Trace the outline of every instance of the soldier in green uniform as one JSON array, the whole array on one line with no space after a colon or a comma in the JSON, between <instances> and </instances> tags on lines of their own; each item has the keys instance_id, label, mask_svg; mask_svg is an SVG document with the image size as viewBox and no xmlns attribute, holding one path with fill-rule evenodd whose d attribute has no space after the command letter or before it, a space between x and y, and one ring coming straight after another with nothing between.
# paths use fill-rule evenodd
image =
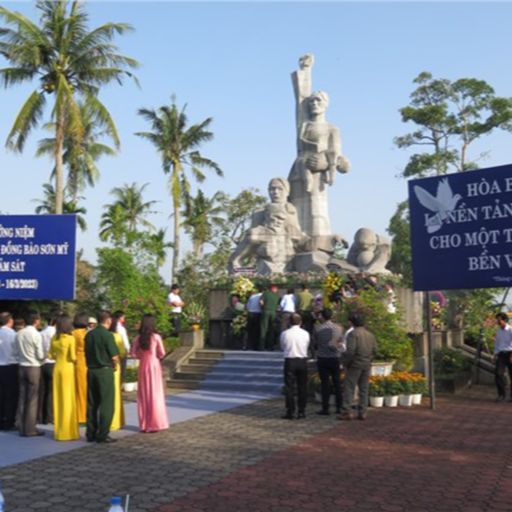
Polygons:
<instances>
[{"instance_id":1,"label":"soldier in green uniform","mask_svg":"<svg viewBox=\"0 0 512 512\"><path fill-rule=\"evenodd\" d=\"M276 314L280 299L276 289L278 289L276 285L271 285L267 290L263 292L260 301L262 308L260 323L260 338L259 349L262 350L266 349L271 350L273 349L275 342L275 330Z\"/></svg>"},{"instance_id":2,"label":"soldier in green uniform","mask_svg":"<svg viewBox=\"0 0 512 512\"><path fill-rule=\"evenodd\" d=\"M86 334L85 341L85 353L88 370L87 422L86 437L88 442L108 443L116 441L109 437L109 432L114 410L114 372L118 359L118 351L113 334L109 330L112 319L111 313L107 311L101 311L98 315L98 326Z\"/></svg>"}]
</instances>

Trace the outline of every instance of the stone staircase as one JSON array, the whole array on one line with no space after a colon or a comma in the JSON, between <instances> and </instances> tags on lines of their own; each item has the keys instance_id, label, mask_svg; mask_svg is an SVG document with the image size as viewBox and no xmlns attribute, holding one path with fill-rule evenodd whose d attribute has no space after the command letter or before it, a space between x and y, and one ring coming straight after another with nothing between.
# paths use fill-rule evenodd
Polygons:
<instances>
[{"instance_id":1,"label":"stone staircase","mask_svg":"<svg viewBox=\"0 0 512 512\"><path fill-rule=\"evenodd\" d=\"M264 394L279 394L283 383L283 357L281 352L228 351L214 350L201 350L196 352L193 358L186 364L181 366L180 371L174 374L173 378L167 382L169 386L176 389L197 389L213 391L219 391L248 392Z\"/></svg>"}]
</instances>

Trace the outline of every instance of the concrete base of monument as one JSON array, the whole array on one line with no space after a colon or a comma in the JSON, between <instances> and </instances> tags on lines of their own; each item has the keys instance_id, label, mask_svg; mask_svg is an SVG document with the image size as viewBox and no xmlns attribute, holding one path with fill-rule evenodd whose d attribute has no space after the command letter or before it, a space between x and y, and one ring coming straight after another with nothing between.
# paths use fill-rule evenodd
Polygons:
<instances>
[{"instance_id":1,"label":"concrete base of monument","mask_svg":"<svg viewBox=\"0 0 512 512\"><path fill-rule=\"evenodd\" d=\"M300 253L294 257L293 264L294 270L301 273L306 272L317 272L326 271L331 255L328 254L322 251L314 251L310 252Z\"/></svg>"}]
</instances>

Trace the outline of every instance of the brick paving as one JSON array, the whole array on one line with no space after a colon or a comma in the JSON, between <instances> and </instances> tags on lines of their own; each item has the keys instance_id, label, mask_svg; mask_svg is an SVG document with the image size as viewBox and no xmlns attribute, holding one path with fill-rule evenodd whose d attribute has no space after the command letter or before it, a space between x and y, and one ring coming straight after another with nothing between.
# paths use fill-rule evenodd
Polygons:
<instances>
[{"instance_id":1,"label":"brick paving","mask_svg":"<svg viewBox=\"0 0 512 512\"><path fill-rule=\"evenodd\" d=\"M163 433L131 436L109 446L94 446L5 468L0 473L4 486L8 511L106 511L111 494L132 494L130 511L172 512L287 511L329 510L393 512L410 511L503 511L512 509L512 444L508 440L512 415L512 403L492 403L492 388L475 388L461 397L440 398L435 413L424 407L372 410L367 421L338 422L333 417L316 417L313 404L307 420L290 422L279 419L283 411L282 400L264 401L176 425Z\"/></svg>"}]
</instances>

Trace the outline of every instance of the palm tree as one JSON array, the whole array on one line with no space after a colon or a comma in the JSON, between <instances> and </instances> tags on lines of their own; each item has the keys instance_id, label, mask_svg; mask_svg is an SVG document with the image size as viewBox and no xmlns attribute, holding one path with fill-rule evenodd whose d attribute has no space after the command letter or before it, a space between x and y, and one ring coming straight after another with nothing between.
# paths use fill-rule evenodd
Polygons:
<instances>
[{"instance_id":1,"label":"palm tree","mask_svg":"<svg viewBox=\"0 0 512 512\"><path fill-rule=\"evenodd\" d=\"M215 171L217 175L222 176L222 171L215 162L202 156L198 149L201 144L212 139L214 134L208 130L213 118L208 118L197 124L188 126L188 120L185 113L186 105L180 110L177 106L173 97L171 106L163 106L156 110L142 108L137 112L150 123L152 131L135 133L137 135L150 141L155 147L160 155L164 173L169 174L169 185L173 205L174 227L174 246L172 264L172 276L175 276L179 262L181 211L182 200L190 194L190 184L186 172L188 168L198 182L202 183L205 179L202 169L207 168Z\"/></svg>"},{"instance_id":2,"label":"palm tree","mask_svg":"<svg viewBox=\"0 0 512 512\"><path fill-rule=\"evenodd\" d=\"M55 191L51 183L43 184L44 194L44 200L35 199L32 201L40 204L35 209L35 214L55 214ZM83 207L78 207L78 199L83 199L83 197L77 197L76 199L66 200L65 198L63 205L63 214L76 214L77 224L83 232L87 229L87 225L84 216L88 211Z\"/></svg>"},{"instance_id":3,"label":"palm tree","mask_svg":"<svg viewBox=\"0 0 512 512\"><path fill-rule=\"evenodd\" d=\"M106 205L106 210L102 215L100 223L100 229L99 236L102 241L107 241L108 239L112 239L115 245L120 244L123 236L125 221L125 213L121 205L115 204Z\"/></svg>"},{"instance_id":4,"label":"palm tree","mask_svg":"<svg viewBox=\"0 0 512 512\"><path fill-rule=\"evenodd\" d=\"M203 246L210 240L214 226L220 226L224 220L220 215L224 210L221 201L225 196L222 192L218 192L210 198L206 197L200 189L196 197L190 197L186 202L183 212L184 220L182 224L187 232L191 235L193 246L193 252L196 257L201 257L203 253Z\"/></svg>"},{"instance_id":5,"label":"palm tree","mask_svg":"<svg viewBox=\"0 0 512 512\"><path fill-rule=\"evenodd\" d=\"M117 153L114 149L98 141L99 137L108 136L114 142L115 148L119 149L120 143L115 124L105 124L105 120L99 117L92 107L88 103L78 102L84 131L80 141L70 136L66 135L64 143L63 163L68 167L67 188L73 200L77 198L79 192L83 191L87 185L93 187L99 178L100 173L96 163L100 157L105 155L112 156ZM56 138L46 138L39 141L36 156L49 155L54 155ZM46 123L45 128L55 132L55 123ZM56 177L54 168L52 178Z\"/></svg>"},{"instance_id":6,"label":"palm tree","mask_svg":"<svg viewBox=\"0 0 512 512\"><path fill-rule=\"evenodd\" d=\"M162 267L166 257L166 249L173 247L173 243L165 241L166 229L160 229L155 233L149 234L147 240L147 246L150 252L154 255L155 259L155 264L157 268Z\"/></svg>"},{"instance_id":7,"label":"palm tree","mask_svg":"<svg viewBox=\"0 0 512 512\"><path fill-rule=\"evenodd\" d=\"M157 201L150 201L144 202L143 197L143 191L149 185L146 183L139 188L135 182L130 185L125 184L123 187L117 187L111 190L111 194L117 199L114 204L120 206L124 213L124 217L129 232L136 232L138 225L152 231L155 229L152 223L145 219L146 215L154 213L151 209Z\"/></svg>"},{"instance_id":8,"label":"palm tree","mask_svg":"<svg viewBox=\"0 0 512 512\"><path fill-rule=\"evenodd\" d=\"M0 69L0 79L6 87L38 78L39 84L23 105L16 118L7 139L7 148L21 152L30 133L40 122L43 114L47 96L53 95L52 117L55 124L55 212L59 214L63 212L64 192L63 162L64 144L67 135L79 142L85 133L77 98L81 97L107 125L114 125L109 112L97 97L101 86L114 81L121 83L126 76L134 76L127 70L138 66L137 61L117 53L118 49L112 42L115 36L132 30L131 25L120 23L107 23L88 32L88 16L83 6L78 1L56 0L39 0L35 6L40 12L39 25L17 12L0 7L0 18L4 19L7 27L0 28L0 54L10 63L11 67Z\"/></svg>"}]
</instances>

